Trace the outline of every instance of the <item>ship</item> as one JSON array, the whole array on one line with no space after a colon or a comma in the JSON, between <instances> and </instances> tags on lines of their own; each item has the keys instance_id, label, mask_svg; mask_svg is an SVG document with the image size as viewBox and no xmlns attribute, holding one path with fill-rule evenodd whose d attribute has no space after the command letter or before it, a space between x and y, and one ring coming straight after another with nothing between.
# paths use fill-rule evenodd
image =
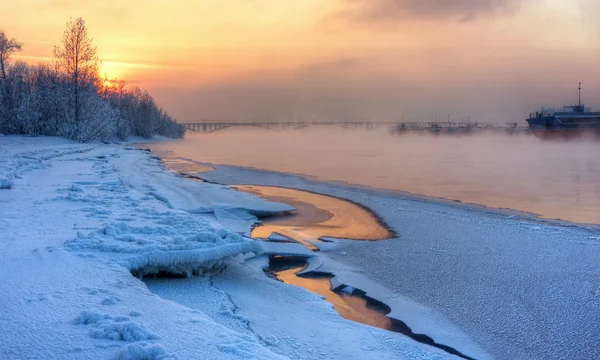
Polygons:
<instances>
[{"instance_id":1,"label":"ship","mask_svg":"<svg viewBox=\"0 0 600 360\"><path fill-rule=\"evenodd\" d=\"M544 109L531 114L527 120L530 128L534 135L540 139L546 140L551 139L562 139L567 140L581 138L591 138L596 140L600 140L600 112L596 112L586 111L586 107L581 104L581 83L579 83L579 105L564 106L562 111L552 111Z\"/></svg>"}]
</instances>

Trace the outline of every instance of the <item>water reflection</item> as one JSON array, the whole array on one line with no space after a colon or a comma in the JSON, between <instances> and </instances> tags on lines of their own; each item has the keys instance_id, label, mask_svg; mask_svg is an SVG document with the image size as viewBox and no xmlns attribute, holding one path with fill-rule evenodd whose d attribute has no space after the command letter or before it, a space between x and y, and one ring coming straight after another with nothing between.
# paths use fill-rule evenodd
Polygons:
<instances>
[{"instance_id":1,"label":"water reflection","mask_svg":"<svg viewBox=\"0 0 600 360\"><path fill-rule=\"evenodd\" d=\"M324 275L313 274L307 278L295 275L305 267L304 260L277 257L270 260L270 270L276 273L277 278L286 283L302 287L326 298L324 299L334 305L334 308L343 318L392 331L392 320L385 315L390 312L389 308L381 307L368 303L366 299L346 292L335 292L331 290L330 280L332 276L324 274Z\"/></svg>"},{"instance_id":2,"label":"water reflection","mask_svg":"<svg viewBox=\"0 0 600 360\"><path fill-rule=\"evenodd\" d=\"M295 189L264 186L235 186L239 190L254 194L268 200L285 203L297 208L294 215L264 219L263 224L252 231L252 237L259 238L268 238L273 232L281 234L304 244L311 249L316 248L306 240L316 240L322 237L329 237L368 240L381 240L391 238L394 234L388 230L374 214L364 207L342 199Z\"/></svg>"},{"instance_id":3,"label":"water reflection","mask_svg":"<svg viewBox=\"0 0 600 360\"><path fill-rule=\"evenodd\" d=\"M435 136L408 134L392 137L386 129L367 130L351 130L336 128L309 127L305 129L274 132L257 129L233 128L210 134L188 133L183 141L154 144L153 149L173 150L178 156L218 164L228 164L312 175L325 180L335 180L475 203L493 207L516 209L540 214L549 218L557 218L585 223L600 223L600 158L596 154L600 144L591 142L543 142L531 136L480 133L470 136Z\"/></svg>"}]
</instances>

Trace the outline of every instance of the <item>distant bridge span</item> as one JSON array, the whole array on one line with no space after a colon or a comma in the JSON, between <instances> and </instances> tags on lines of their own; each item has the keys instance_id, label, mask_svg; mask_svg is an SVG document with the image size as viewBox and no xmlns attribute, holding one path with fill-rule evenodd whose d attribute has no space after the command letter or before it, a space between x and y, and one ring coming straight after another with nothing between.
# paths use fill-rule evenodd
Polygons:
<instances>
[{"instance_id":1,"label":"distant bridge span","mask_svg":"<svg viewBox=\"0 0 600 360\"><path fill-rule=\"evenodd\" d=\"M477 123L453 122L345 122L340 121L336 122L209 122L181 123L189 130L204 133L209 133L214 132L232 127L254 127L277 130L295 129L299 129L311 126L335 126L347 129L372 129L384 127L403 129L422 129L422 130L434 128L452 128L477 127Z\"/></svg>"},{"instance_id":2,"label":"distant bridge span","mask_svg":"<svg viewBox=\"0 0 600 360\"><path fill-rule=\"evenodd\" d=\"M300 129L310 126L334 126L346 129L374 129L384 127L396 132L425 131L436 133L462 133L474 131L493 130L505 130L509 132L525 132L529 129L527 125L513 122L504 124L485 124L474 122L448 121L444 122L437 121L435 122L345 122L339 121L337 122L208 122L182 123L186 129L197 132L204 133L210 133L225 129L232 127L254 127L275 130Z\"/></svg>"}]
</instances>

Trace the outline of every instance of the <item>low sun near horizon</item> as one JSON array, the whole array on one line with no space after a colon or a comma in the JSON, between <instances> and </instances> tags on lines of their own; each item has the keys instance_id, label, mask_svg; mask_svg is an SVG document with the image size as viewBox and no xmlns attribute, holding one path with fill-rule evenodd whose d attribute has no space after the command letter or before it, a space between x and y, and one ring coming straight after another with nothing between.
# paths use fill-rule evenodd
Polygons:
<instances>
[{"instance_id":1,"label":"low sun near horizon","mask_svg":"<svg viewBox=\"0 0 600 360\"><path fill-rule=\"evenodd\" d=\"M102 60L101 73L108 77L126 80L128 84L147 88L179 121L195 121L200 117L236 119L266 117L284 120L303 118L334 119L368 117L374 120L406 116L418 120L450 115L457 117L473 116L483 121L498 120L514 121L541 105L557 106L574 98L573 84L583 80L587 103L600 106L600 70L596 65L600 59L600 4L587 0L505 0L493 2L458 1L452 6L440 1L368 0L297 1L292 4L271 0L251 1L233 0L225 4L219 1L182 1L175 4L159 1L121 1L90 2L30 0L6 3L0 19L4 32L23 41L24 51L15 58L33 64L50 60L52 47L58 43L64 23L71 17L84 17ZM560 27L546 25L559 23Z\"/></svg>"}]
</instances>

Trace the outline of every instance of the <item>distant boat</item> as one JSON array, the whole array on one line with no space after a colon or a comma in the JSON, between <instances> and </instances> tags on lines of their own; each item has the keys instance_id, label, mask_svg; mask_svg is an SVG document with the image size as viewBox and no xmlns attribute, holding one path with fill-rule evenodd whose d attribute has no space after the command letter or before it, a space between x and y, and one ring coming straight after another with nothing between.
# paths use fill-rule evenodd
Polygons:
<instances>
[{"instance_id":1,"label":"distant boat","mask_svg":"<svg viewBox=\"0 0 600 360\"><path fill-rule=\"evenodd\" d=\"M571 139L585 137L591 137L600 140L600 112L591 112L585 110L585 106L581 104L581 82L579 85L579 105L569 106L564 106L563 112L552 112L543 109L535 114L532 113L527 121L534 135L540 139Z\"/></svg>"}]
</instances>

